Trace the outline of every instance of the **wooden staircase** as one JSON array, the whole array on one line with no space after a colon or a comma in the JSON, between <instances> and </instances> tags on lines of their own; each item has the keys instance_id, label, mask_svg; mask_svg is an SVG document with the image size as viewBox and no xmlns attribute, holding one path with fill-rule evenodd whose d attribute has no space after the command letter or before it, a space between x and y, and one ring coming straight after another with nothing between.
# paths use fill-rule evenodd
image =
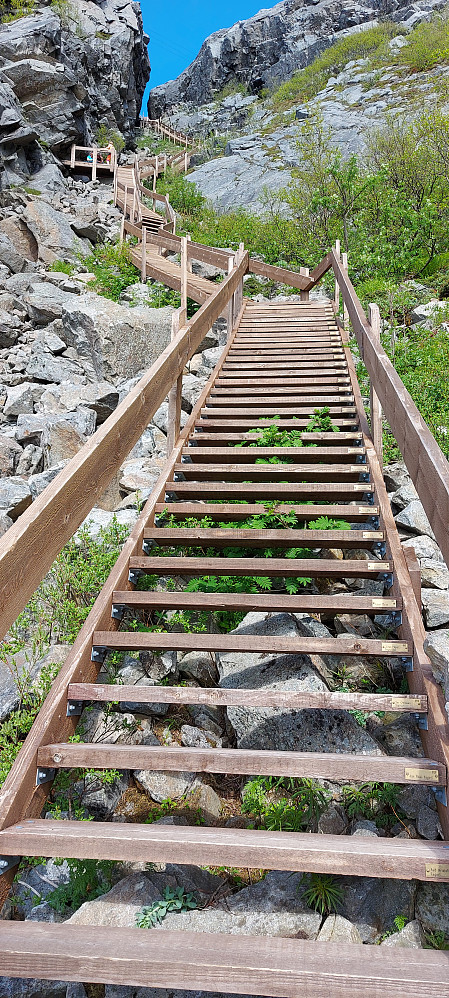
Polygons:
<instances>
[{"instance_id":1,"label":"wooden staircase","mask_svg":"<svg viewBox=\"0 0 449 998\"><path fill-rule=\"evenodd\" d=\"M38 784L33 806L24 812L24 770L19 759L4 788L0 852L4 857L49 856L243 867L449 882L448 842L414 839L374 838L236 829L43 820L39 815L43 794L58 769L136 769L248 775L267 775L432 786L442 802L447 784L447 725L441 714L441 696L423 657L421 619L364 412L350 354L329 305L267 306L249 303L244 306L223 355L183 431L139 523L140 552L126 557L128 584L117 586L117 572L112 573L80 638L90 661L72 683L65 672L56 684L60 715L50 723L45 706L34 726L34 771ZM401 951L276 939L107 928L4 922L0 924L0 974L286 996L409 995L425 998L449 994L447 953L427 951ZM423 757L411 757L226 748L216 749L72 742L63 737L62 711L73 719L86 704L112 701L274 707L290 711L350 709L413 712L422 720ZM273 654L359 655L400 659L409 679L409 694L294 691L290 690L121 686L95 683L95 676L110 652L148 649ZM395 615L398 634L385 640L358 638L271 637L228 633L143 633L129 629L129 622L141 612L184 609L213 612L227 608L287 613ZM178 581L198 575L251 576L263 573L279 580L300 575L316 579L370 579L384 582L383 596L285 594L282 585L273 594L185 593ZM251 448L256 432L276 419L280 428L303 426L315 408L325 403L339 432L304 432L302 448ZM226 521L245 520L268 498L297 513L297 527L263 531L226 527ZM178 579L175 591L139 591L135 587L142 573ZM319 515L344 516L351 530L308 530L308 520ZM282 553L302 543L314 551L308 559L287 559ZM181 526L192 515L209 517L216 524L208 528ZM293 464L257 464L256 458L283 457ZM228 545L242 550L242 557L222 557ZM344 550L344 560L328 559L329 548ZM180 544L185 554L172 556L169 549ZM165 527L169 513L180 527ZM276 549L272 558L263 557L266 546ZM446 806L439 808L447 834ZM203 549L215 549L215 556L204 557Z\"/></svg>"},{"instance_id":2,"label":"wooden staircase","mask_svg":"<svg viewBox=\"0 0 449 998\"><path fill-rule=\"evenodd\" d=\"M229 866L449 883L449 821L447 805L449 733L443 695L424 652L417 572L401 545L381 474L381 403L445 557L449 562L449 467L380 345L378 315L373 306L367 319L337 252L331 251L311 273L296 274L249 259L242 246L236 254L179 240L165 201L163 217L145 207L141 175L136 165L114 171L115 198L123 213L123 231L139 238L133 253L143 273L181 289L182 303L170 345L108 420L0 541L0 631L6 632L50 568L55 557L87 515L169 393L169 448L163 471L22 748L0 794L0 900L6 898L21 856ZM0 975L299 998L449 998L449 953L308 942L296 939L181 932L0 921ZM389 782L404 786L428 785L434 790L445 841L266 831L243 828L43 820L42 811L57 770L114 769L303 777L341 782ZM236 748L199 748L76 742L71 739L85 704L144 702L179 705L268 707L286 711L347 710L413 713L419 720L423 754L412 757ZM302 655L363 656L396 661L408 679L408 693L249 688L109 685L97 681L109 653L148 650ZM275 636L222 633L149 632L133 630L134 619L156 620L161 611L217 612L228 610L291 614L384 616L393 631L386 638ZM183 370L216 320L224 314L228 320L228 343L183 431L179 432ZM371 428L367 422L344 326L335 303L308 300L308 293L331 267L371 379ZM300 290L300 304L243 303L243 277L252 271ZM301 430L301 447L254 447L258 432L275 422L281 430ZM271 593L227 592L227 576L250 578L262 575L277 580ZM191 259L214 263L226 273L222 284L203 283L188 270ZM246 522L273 502L281 522L276 529L249 529ZM376 596L336 587L326 592L326 580L375 580ZM200 575L220 580L222 592L187 592L182 582ZM320 515L345 520L351 529L319 530L308 525ZM310 417L321 407L328 409L333 430L308 430ZM313 591L289 595L284 582L299 576L313 579ZM146 575L175 579L174 587L145 590L137 587ZM201 303L200 311L187 323L187 294ZM307 559L284 556L297 546L310 550ZM165 251L182 253L180 267L164 258ZM286 528L281 514L294 511L296 525ZM208 526L192 525L191 518L205 518ZM291 463L267 463L274 457Z\"/></svg>"}]
</instances>

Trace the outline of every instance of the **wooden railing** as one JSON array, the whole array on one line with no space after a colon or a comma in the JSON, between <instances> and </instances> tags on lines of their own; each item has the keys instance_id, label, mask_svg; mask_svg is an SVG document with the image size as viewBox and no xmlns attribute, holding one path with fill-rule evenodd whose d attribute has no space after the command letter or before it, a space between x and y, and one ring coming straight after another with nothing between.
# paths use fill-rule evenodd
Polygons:
<instances>
[{"instance_id":1,"label":"wooden railing","mask_svg":"<svg viewBox=\"0 0 449 998\"><path fill-rule=\"evenodd\" d=\"M148 117L140 116L140 126L142 129L149 128L162 136L167 138L174 143L187 147L192 144L187 135L177 131L170 126L165 124L159 119L151 119Z\"/></svg>"},{"instance_id":2,"label":"wooden railing","mask_svg":"<svg viewBox=\"0 0 449 998\"><path fill-rule=\"evenodd\" d=\"M115 147L111 143L104 147L91 146L87 147L72 144L70 161L65 161L65 165L69 165L71 169L85 165L92 170L92 180L96 180L98 168L103 171L107 170L111 173L115 173L117 162L117 153ZM82 158L77 158L77 153L84 154Z\"/></svg>"}]
</instances>

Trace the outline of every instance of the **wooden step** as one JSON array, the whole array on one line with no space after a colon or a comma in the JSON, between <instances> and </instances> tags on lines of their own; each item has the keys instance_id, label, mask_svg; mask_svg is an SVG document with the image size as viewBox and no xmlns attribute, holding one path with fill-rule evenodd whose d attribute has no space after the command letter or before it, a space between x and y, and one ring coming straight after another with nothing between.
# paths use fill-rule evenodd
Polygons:
<instances>
[{"instance_id":1,"label":"wooden step","mask_svg":"<svg viewBox=\"0 0 449 998\"><path fill-rule=\"evenodd\" d=\"M6 976L124 985L129 986L255 995L271 995L277 998L380 998L388 994L400 998L447 998L448 953L440 951L390 948L351 944L320 943L288 938L164 931L160 929L142 930L134 928L74 925L32 922L2 921L0 927L1 971Z\"/></svg>"},{"instance_id":2,"label":"wooden step","mask_svg":"<svg viewBox=\"0 0 449 998\"><path fill-rule=\"evenodd\" d=\"M336 464L332 463L306 464L287 463L275 464L268 462L259 464L255 461L250 464L232 463L221 464L184 462L175 465L174 470L175 474L183 475L186 479L214 481L222 482L226 478L226 485L230 482L270 481L274 484L278 480L292 482L298 480L302 483L306 479L315 482L329 481L336 483L342 480L359 482L361 475L369 475L369 470L366 465L358 464Z\"/></svg>"},{"instance_id":3,"label":"wooden step","mask_svg":"<svg viewBox=\"0 0 449 998\"><path fill-rule=\"evenodd\" d=\"M253 395L262 396L266 394L278 397L287 396L310 395L314 396L318 393L322 395L343 394L350 392L350 383L337 384L329 379L329 384L325 383L321 378L318 384L300 383L292 386L279 384L272 385L264 391L265 385L240 385L229 387L227 383L223 385L218 384L211 392L209 398L216 398L222 400L226 398L232 399L244 396L245 400ZM242 393L242 386L245 390Z\"/></svg>"},{"instance_id":4,"label":"wooden step","mask_svg":"<svg viewBox=\"0 0 449 998\"><path fill-rule=\"evenodd\" d=\"M198 497L224 499L255 499L280 501L290 499L316 499L318 493L322 499L337 500L345 499L349 502L363 497L372 495L374 490L373 484L356 482L344 483L337 483L320 482L318 488L316 483L263 482L259 483L235 482L190 482L169 480L166 484L167 493L179 497L184 496L192 498Z\"/></svg>"},{"instance_id":5,"label":"wooden step","mask_svg":"<svg viewBox=\"0 0 449 998\"><path fill-rule=\"evenodd\" d=\"M113 607L143 608L148 611L160 609L169 610L186 609L207 612L233 611L283 613L309 612L315 614L356 614L363 613L372 616L383 613L388 614L402 609L402 600L394 598L336 594L332 596L316 595L288 595L275 593L210 593L178 591L113 591Z\"/></svg>"},{"instance_id":6,"label":"wooden step","mask_svg":"<svg viewBox=\"0 0 449 998\"><path fill-rule=\"evenodd\" d=\"M303 430L301 434L303 445L301 449L302 457L310 445L311 457L315 455L320 456L320 450L327 450L328 446L321 448L320 444L330 445L330 451L342 449L342 444L348 442L359 443L359 447L354 447L354 453L365 453L362 434L358 431L347 432L343 431L333 432L312 432ZM205 429L201 431L197 430L189 437L188 446L211 447L223 446L223 450L228 449L238 443L246 441L254 443L258 438L258 432L262 433L263 429L238 433L226 433L217 431L216 433L207 433ZM250 449L239 446L237 450ZM288 450L286 447L281 450Z\"/></svg>"},{"instance_id":7,"label":"wooden step","mask_svg":"<svg viewBox=\"0 0 449 998\"><path fill-rule=\"evenodd\" d=\"M67 699L73 703L87 702L130 703L199 704L209 706L240 706L269 708L277 708L290 711L307 709L375 711L427 713L427 697L423 695L375 694L320 691L270 690L205 688L195 687L165 687L160 686L83 684L69 685Z\"/></svg>"},{"instance_id":8,"label":"wooden step","mask_svg":"<svg viewBox=\"0 0 449 998\"><path fill-rule=\"evenodd\" d=\"M17 855L21 849L29 856L59 857L63 855L75 859L101 859L128 862L131 855L136 863L176 863L244 868L328 873L338 875L365 875L368 869L370 877L441 882L449 882L448 844L426 840L302 833L230 828L168 826L155 824L116 823L110 822L29 819L0 831L0 851L2 855Z\"/></svg>"},{"instance_id":9,"label":"wooden step","mask_svg":"<svg viewBox=\"0 0 449 998\"><path fill-rule=\"evenodd\" d=\"M191 502L156 504L155 509L156 516L174 516L183 519L187 517L207 517L220 521L238 521L265 513L264 504L252 503L227 504L223 503L206 503L199 500L195 503ZM370 522L373 518L377 520L380 512L379 507L374 505L342 504L317 505L313 503L300 505L278 503L276 507L276 513L280 515L293 512L299 520L305 522L313 520L320 516L346 519L351 522Z\"/></svg>"},{"instance_id":10,"label":"wooden step","mask_svg":"<svg viewBox=\"0 0 449 998\"><path fill-rule=\"evenodd\" d=\"M328 560L324 559L264 558L238 558L172 557L156 558L135 556L130 558L129 564L130 570L166 577L170 575L199 576L207 575L249 577L266 576L272 578L302 577L309 576L316 578L366 578L383 579L392 572L392 565L389 561Z\"/></svg>"},{"instance_id":11,"label":"wooden step","mask_svg":"<svg viewBox=\"0 0 449 998\"><path fill-rule=\"evenodd\" d=\"M337 780L344 783L351 781L425 785L446 785L446 770L443 764L425 758L327 753L298 752L220 748L214 749L116 744L99 743L64 743L44 745L38 749L38 768L81 768L221 773L244 775L267 775Z\"/></svg>"},{"instance_id":12,"label":"wooden step","mask_svg":"<svg viewBox=\"0 0 449 998\"><path fill-rule=\"evenodd\" d=\"M148 528L144 530L144 541L153 543L158 546L215 547L246 547L263 549L273 547L289 548L300 546L311 548L325 547L338 548L369 548L384 541L384 531L347 530L328 530L260 529L198 528Z\"/></svg>"},{"instance_id":13,"label":"wooden step","mask_svg":"<svg viewBox=\"0 0 449 998\"><path fill-rule=\"evenodd\" d=\"M289 408L293 406L303 409L313 403L313 409L335 405L340 406L353 406L355 396L345 389L342 394L318 395L315 391L285 395L269 395L261 391L256 395L252 396L244 393L234 396L223 393L212 393L208 396L206 404L208 408L221 408L225 407L236 408L243 405L247 407L253 406L258 407L265 405L269 408L276 407Z\"/></svg>"},{"instance_id":14,"label":"wooden step","mask_svg":"<svg viewBox=\"0 0 449 998\"><path fill-rule=\"evenodd\" d=\"M231 425L229 418L218 417L214 414L205 415L203 410L202 415L194 423L198 431L203 429L208 433L212 431L235 432L242 432L246 430L262 430L268 426L277 425L281 430L288 429L306 430L311 417L297 416L291 418L279 413L274 416L247 415L243 417L235 417ZM331 419L335 429L334 437L341 439L339 430L349 432L354 431L357 435L359 431L358 417L354 414L349 415L334 414Z\"/></svg>"},{"instance_id":15,"label":"wooden step","mask_svg":"<svg viewBox=\"0 0 449 998\"><path fill-rule=\"evenodd\" d=\"M183 448L182 455L189 458L194 463L212 459L233 463L238 462L254 461L266 457L295 458L302 463L306 461L315 463L319 459L336 459L339 463L344 459L351 463L355 462L360 459L359 468L360 473L367 469L364 460L366 453L365 448L361 447L274 447L243 446L233 447L222 447L216 446L204 447L199 443L200 437L190 438L189 445ZM254 444L257 438L254 434Z\"/></svg>"},{"instance_id":16,"label":"wooden step","mask_svg":"<svg viewBox=\"0 0 449 998\"><path fill-rule=\"evenodd\" d=\"M292 637L267 636L227 633L207 633L116 631L94 631L93 638L93 649L126 651L155 650L164 650L225 652L256 653L261 655L280 654L330 654L335 655L388 656L411 657L412 647L409 642L396 640L381 640L343 634L336 638L323 638L298 636Z\"/></svg>"},{"instance_id":17,"label":"wooden step","mask_svg":"<svg viewBox=\"0 0 449 998\"><path fill-rule=\"evenodd\" d=\"M236 403L228 408L223 406L206 405L200 412L203 417L208 415L213 418L220 418L232 419L236 417L257 417L266 420L271 418L272 422L277 416L281 426L281 420L290 417L313 416L319 406L328 407L330 416L342 416L346 418L356 415L356 411L349 399L347 405L340 405L328 404L330 400L322 399L317 399L313 405L307 402L298 400L293 406L279 406L268 403L263 408L257 407L252 408L246 401L240 406ZM300 428L297 422L295 427Z\"/></svg>"}]
</instances>

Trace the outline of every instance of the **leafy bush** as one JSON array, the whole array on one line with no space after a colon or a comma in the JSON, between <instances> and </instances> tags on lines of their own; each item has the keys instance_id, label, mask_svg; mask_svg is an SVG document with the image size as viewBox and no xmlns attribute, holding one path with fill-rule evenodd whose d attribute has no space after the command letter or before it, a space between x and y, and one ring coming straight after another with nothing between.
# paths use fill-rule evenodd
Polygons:
<instances>
[{"instance_id":1,"label":"leafy bush","mask_svg":"<svg viewBox=\"0 0 449 998\"><path fill-rule=\"evenodd\" d=\"M76 269L74 264L64 260L55 260L50 264L49 269L51 272L62 273L66 274L70 276L74 273Z\"/></svg>"},{"instance_id":2,"label":"leafy bush","mask_svg":"<svg viewBox=\"0 0 449 998\"><path fill-rule=\"evenodd\" d=\"M441 13L434 14L430 22L424 21L416 26L407 38L408 44L402 47L396 56L395 61L415 72L422 72L431 68L440 63L447 63L449 59L449 16L448 7Z\"/></svg>"},{"instance_id":3,"label":"leafy bush","mask_svg":"<svg viewBox=\"0 0 449 998\"><path fill-rule=\"evenodd\" d=\"M105 147L109 144L112 143L119 154L125 147L125 141L122 134L116 129L103 123L99 127L97 133L96 140L99 147Z\"/></svg>"},{"instance_id":4,"label":"leafy bush","mask_svg":"<svg viewBox=\"0 0 449 998\"><path fill-rule=\"evenodd\" d=\"M328 915L337 911L343 899L343 890L337 883L336 879L331 875L312 873L306 877L308 885L303 893L303 898L307 904L322 915Z\"/></svg>"},{"instance_id":5,"label":"leafy bush","mask_svg":"<svg viewBox=\"0 0 449 998\"><path fill-rule=\"evenodd\" d=\"M0 23L7 23L26 16L33 14L36 6L35 0L1 0L0 5Z\"/></svg>"},{"instance_id":6,"label":"leafy bush","mask_svg":"<svg viewBox=\"0 0 449 998\"><path fill-rule=\"evenodd\" d=\"M130 250L128 244L108 243L100 243L95 246L93 252L83 261L89 270L95 274L95 281L91 283L90 287L99 294L114 301L118 301L122 292L129 286L139 281L140 273L131 261Z\"/></svg>"},{"instance_id":7,"label":"leafy bush","mask_svg":"<svg viewBox=\"0 0 449 998\"><path fill-rule=\"evenodd\" d=\"M70 875L68 883L61 884L45 898L46 902L57 912L65 915L70 911L75 911L87 900L91 901L107 892L112 887L112 876L114 868L114 863L110 861L99 861L92 859L77 860L73 859L67 859Z\"/></svg>"},{"instance_id":8,"label":"leafy bush","mask_svg":"<svg viewBox=\"0 0 449 998\"><path fill-rule=\"evenodd\" d=\"M186 892L183 888L173 889L168 887L163 892L162 899L154 901L151 905L145 906L136 914L136 925L140 928L152 928L161 923L168 913L173 912L189 911L197 908L198 904L192 892Z\"/></svg>"},{"instance_id":9,"label":"leafy bush","mask_svg":"<svg viewBox=\"0 0 449 998\"><path fill-rule=\"evenodd\" d=\"M196 218L201 215L206 200L196 184L186 179L185 174L181 173L175 173L168 169L165 176L160 176L157 182L157 189L159 193L168 194L173 208L180 213L190 218Z\"/></svg>"},{"instance_id":10,"label":"leafy bush","mask_svg":"<svg viewBox=\"0 0 449 998\"><path fill-rule=\"evenodd\" d=\"M0 724L0 786L2 785L31 727L42 705L59 670L59 666L51 664L43 668L37 680L33 682L29 679L25 682L25 677L21 676L21 700L19 708L11 713L10 717Z\"/></svg>"}]
</instances>

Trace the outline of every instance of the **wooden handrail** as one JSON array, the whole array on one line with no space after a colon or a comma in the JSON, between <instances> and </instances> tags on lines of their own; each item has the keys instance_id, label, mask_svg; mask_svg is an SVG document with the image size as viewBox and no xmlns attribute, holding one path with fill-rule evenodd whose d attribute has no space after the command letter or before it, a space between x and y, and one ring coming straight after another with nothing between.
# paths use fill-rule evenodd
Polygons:
<instances>
[{"instance_id":1,"label":"wooden handrail","mask_svg":"<svg viewBox=\"0 0 449 998\"><path fill-rule=\"evenodd\" d=\"M449 465L428 427L371 327L348 275L335 252L331 251L332 265L360 350L361 356L369 375L371 382L399 448L447 564L449 563Z\"/></svg>"},{"instance_id":2,"label":"wooden handrail","mask_svg":"<svg viewBox=\"0 0 449 998\"><path fill-rule=\"evenodd\" d=\"M114 412L86 443L76 455L3 537L0 546L0 633L4 636L49 570L55 558L93 507L126 458L206 334L225 309L248 269L248 254L244 253L240 263L179 333Z\"/></svg>"}]
</instances>

